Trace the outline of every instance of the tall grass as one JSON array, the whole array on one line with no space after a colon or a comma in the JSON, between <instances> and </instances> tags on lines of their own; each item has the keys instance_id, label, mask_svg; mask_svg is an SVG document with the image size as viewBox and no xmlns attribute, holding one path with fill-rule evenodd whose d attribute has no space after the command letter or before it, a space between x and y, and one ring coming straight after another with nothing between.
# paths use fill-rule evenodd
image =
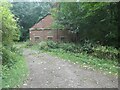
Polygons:
<instances>
[{"instance_id":1,"label":"tall grass","mask_svg":"<svg viewBox=\"0 0 120 90\"><path fill-rule=\"evenodd\" d=\"M12 48L10 49L12 50L6 50L4 47L3 52L3 56L4 56L3 58L4 62L2 66L2 88L12 88L17 87L22 84L22 83L25 79L27 75L28 70L27 69L26 63L21 51L20 50L19 48L14 47Z\"/></svg>"},{"instance_id":2,"label":"tall grass","mask_svg":"<svg viewBox=\"0 0 120 90\"><path fill-rule=\"evenodd\" d=\"M25 79L27 75L27 71L28 72L25 62L26 63L23 57L19 56L17 56L18 61L14 64L15 65L11 67L13 68L8 68L7 66L3 66L2 69L2 88L12 88L17 87L17 86L22 84L22 83Z\"/></svg>"}]
</instances>

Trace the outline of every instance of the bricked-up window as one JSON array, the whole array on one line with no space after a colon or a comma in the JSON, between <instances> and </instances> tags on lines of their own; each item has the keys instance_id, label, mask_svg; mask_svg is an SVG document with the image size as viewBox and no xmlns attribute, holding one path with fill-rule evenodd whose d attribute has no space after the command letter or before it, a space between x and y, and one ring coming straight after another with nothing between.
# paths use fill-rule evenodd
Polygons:
<instances>
[{"instance_id":1,"label":"bricked-up window","mask_svg":"<svg viewBox=\"0 0 120 90\"><path fill-rule=\"evenodd\" d=\"M33 37L35 38L35 41L38 41L40 37L38 36Z\"/></svg>"},{"instance_id":2,"label":"bricked-up window","mask_svg":"<svg viewBox=\"0 0 120 90\"><path fill-rule=\"evenodd\" d=\"M47 36L48 41L49 40L52 40L53 38L53 36Z\"/></svg>"},{"instance_id":3,"label":"bricked-up window","mask_svg":"<svg viewBox=\"0 0 120 90\"><path fill-rule=\"evenodd\" d=\"M65 40L65 36L60 36L60 40L63 41Z\"/></svg>"}]
</instances>

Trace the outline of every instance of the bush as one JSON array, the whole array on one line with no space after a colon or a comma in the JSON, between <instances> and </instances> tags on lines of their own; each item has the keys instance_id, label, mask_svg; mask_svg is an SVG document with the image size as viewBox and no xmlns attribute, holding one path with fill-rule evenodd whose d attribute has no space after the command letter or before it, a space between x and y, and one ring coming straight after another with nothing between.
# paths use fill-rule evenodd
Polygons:
<instances>
[{"instance_id":1,"label":"bush","mask_svg":"<svg viewBox=\"0 0 120 90\"><path fill-rule=\"evenodd\" d=\"M52 51L50 50L55 49L61 49L65 51L65 52L80 53L87 53L87 55L91 55L98 58L103 59L111 59L109 60L115 59L113 60L118 59L118 50L116 48L105 46L98 45L96 44L91 43L93 42L87 41L86 41L82 44L67 43L61 43L63 42L59 43L52 41L43 41L38 44L40 50Z\"/></svg>"},{"instance_id":2,"label":"bush","mask_svg":"<svg viewBox=\"0 0 120 90\"><path fill-rule=\"evenodd\" d=\"M112 59L116 60L114 59L118 59L118 55L119 51L115 48L108 46L101 46L99 45L95 48L93 48L94 52L94 53L91 54L96 57L105 59L105 58L109 59L113 60Z\"/></svg>"},{"instance_id":3,"label":"bush","mask_svg":"<svg viewBox=\"0 0 120 90\"><path fill-rule=\"evenodd\" d=\"M8 65L3 64L5 65L2 65L2 88L13 88L17 87L17 86L22 84L22 83L26 78L28 71L25 60L24 60L23 56L17 55L19 54L14 54L14 59L16 59L16 63L15 61L14 64L13 63L11 67L7 67L10 65L7 64Z\"/></svg>"},{"instance_id":4,"label":"bush","mask_svg":"<svg viewBox=\"0 0 120 90\"><path fill-rule=\"evenodd\" d=\"M20 48L13 46L11 49L11 51L20 55L22 55L22 50Z\"/></svg>"},{"instance_id":5,"label":"bush","mask_svg":"<svg viewBox=\"0 0 120 90\"><path fill-rule=\"evenodd\" d=\"M41 41L38 45L39 49L42 50L47 50L54 49L58 48L58 43L57 43L53 41Z\"/></svg>"},{"instance_id":6,"label":"bush","mask_svg":"<svg viewBox=\"0 0 120 90\"><path fill-rule=\"evenodd\" d=\"M12 88L18 85L20 85L20 83L22 83L25 78L27 74L27 70L26 63L24 59L20 50L18 49L20 48L12 47L11 49L7 49L3 47L2 47L1 51L2 49L2 87L5 88L11 87Z\"/></svg>"},{"instance_id":7,"label":"bush","mask_svg":"<svg viewBox=\"0 0 120 90\"><path fill-rule=\"evenodd\" d=\"M39 49L42 50L48 50L49 48L47 42L43 41L41 41L38 45Z\"/></svg>"},{"instance_id":8,"label":"bush","mask_svg":"<svg viewBox=\"0 0 120 90\"><path fill-rule=\"evenodd\" d=\"M2 45L0 45L0 61L1 59L0 64L2 61Z\"/></svg>"},{"instance_id":9,"label":"bush","mask_svg":"<svg viewBox=\"0 0 120 90\"><path fill-rule=\"evenodd\" d=\"M25 47L26 45L26 48L33 46L33 44L31 42L27 41Z\"/></svg>"},{"instance_id":10,"label":"bush","mask_svg":"<svg viewBox=\"0 0 120 90\"><path fill-rule=\"evenodd\" d=\"M9 67L16 63L17 57L16 59L15 53L11 52L11 51L4 48L2 50L2 64L5 65L9 66Z\"/></svg>"},{"instance_id":11,"label":"bush","mask_svg":"<svg viewBox=\"0 0 120 90\"><path fill-rule=\"evenodd\" d=\"M18 60L16 55L21 56L22 56L22 52L19 48L15 47L13 47L10 49L9 49L2 47L2 64L4 65L8 65L6 66L10 67L16 63L17 61Z\"/></svg>"},{"instance_id":12,"label":"bush","mask_svg":"<svg viewBox=\"0 0 120 90\"><path fill-rule=\"evenodd\" d=\"M89 54L93 52L93 48L92 50L93 46L92 42L88 41L90 40L84 40L86 41L82 44L84 45L81 45L80 50L83 52L85 52Z\"/></svg>"},{"instance_id":13,"label":"bush","mask_svg":"<svg viewBox=\"0 0 120 90\"><path fill-rule=\"evenodd\" d=\"M60 48L66 51L73 52L75 53L78 52L78 46L72 43L61 43L59 46Z\"/></svg>"},{"instance_id":14,"label":"bush","mask_svg":"<svg viewBox=\"0 0 120 90\"><path fill-rule=\"evenodd\" d=\"M47 41L47 44L49 48L55 49L59 47L58 45L59 44L53 41Z\"/></svg>"}]
</instances>

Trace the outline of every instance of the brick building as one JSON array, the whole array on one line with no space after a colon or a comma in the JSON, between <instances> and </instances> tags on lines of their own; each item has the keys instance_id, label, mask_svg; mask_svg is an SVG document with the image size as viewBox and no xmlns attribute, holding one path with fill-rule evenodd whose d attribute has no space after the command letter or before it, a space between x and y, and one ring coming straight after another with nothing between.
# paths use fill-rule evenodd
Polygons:
<instances>
[{"instance_id":1,"label":"brick building","mask_svg":"<svg viewBox=\"0 0 120 90\"><path fill-rule=\"evenodd\" d=\"M74 36L76 36L74 34L67 30L59 29L52 28L52 26L54 21L51 15L49 14L44 17L37 23L29 29L30 37L30 41L34 43L34 42L38 42L46 40L61 41L70 41L74 40Z\"/></svg>"}]
</instances>

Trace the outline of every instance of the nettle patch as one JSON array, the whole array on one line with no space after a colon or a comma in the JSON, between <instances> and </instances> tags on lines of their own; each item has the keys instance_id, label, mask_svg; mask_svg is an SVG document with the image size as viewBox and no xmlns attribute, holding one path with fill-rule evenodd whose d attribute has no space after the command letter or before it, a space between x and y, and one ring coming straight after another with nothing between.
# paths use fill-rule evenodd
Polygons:
<instances>
[{"instance_id":1,"label":"nettle patch","mask_svg":"<svg viewBox=\"0 0 120 90\"><path fill-rule=\"evenodd\" d=\"M115 48L107 46L103 46L89 43L81 44L67 43L62 43L60 42L56 43L58 42L48 41L43 41L39 43L35 46L37 46L39 50L52 51L54 49L61 49L65 51L65 52L80 53L84 53L88 55L102 59L114 60L117 61L118 57L118 55L119 51Z\"/></svg>"}]
</instances>

